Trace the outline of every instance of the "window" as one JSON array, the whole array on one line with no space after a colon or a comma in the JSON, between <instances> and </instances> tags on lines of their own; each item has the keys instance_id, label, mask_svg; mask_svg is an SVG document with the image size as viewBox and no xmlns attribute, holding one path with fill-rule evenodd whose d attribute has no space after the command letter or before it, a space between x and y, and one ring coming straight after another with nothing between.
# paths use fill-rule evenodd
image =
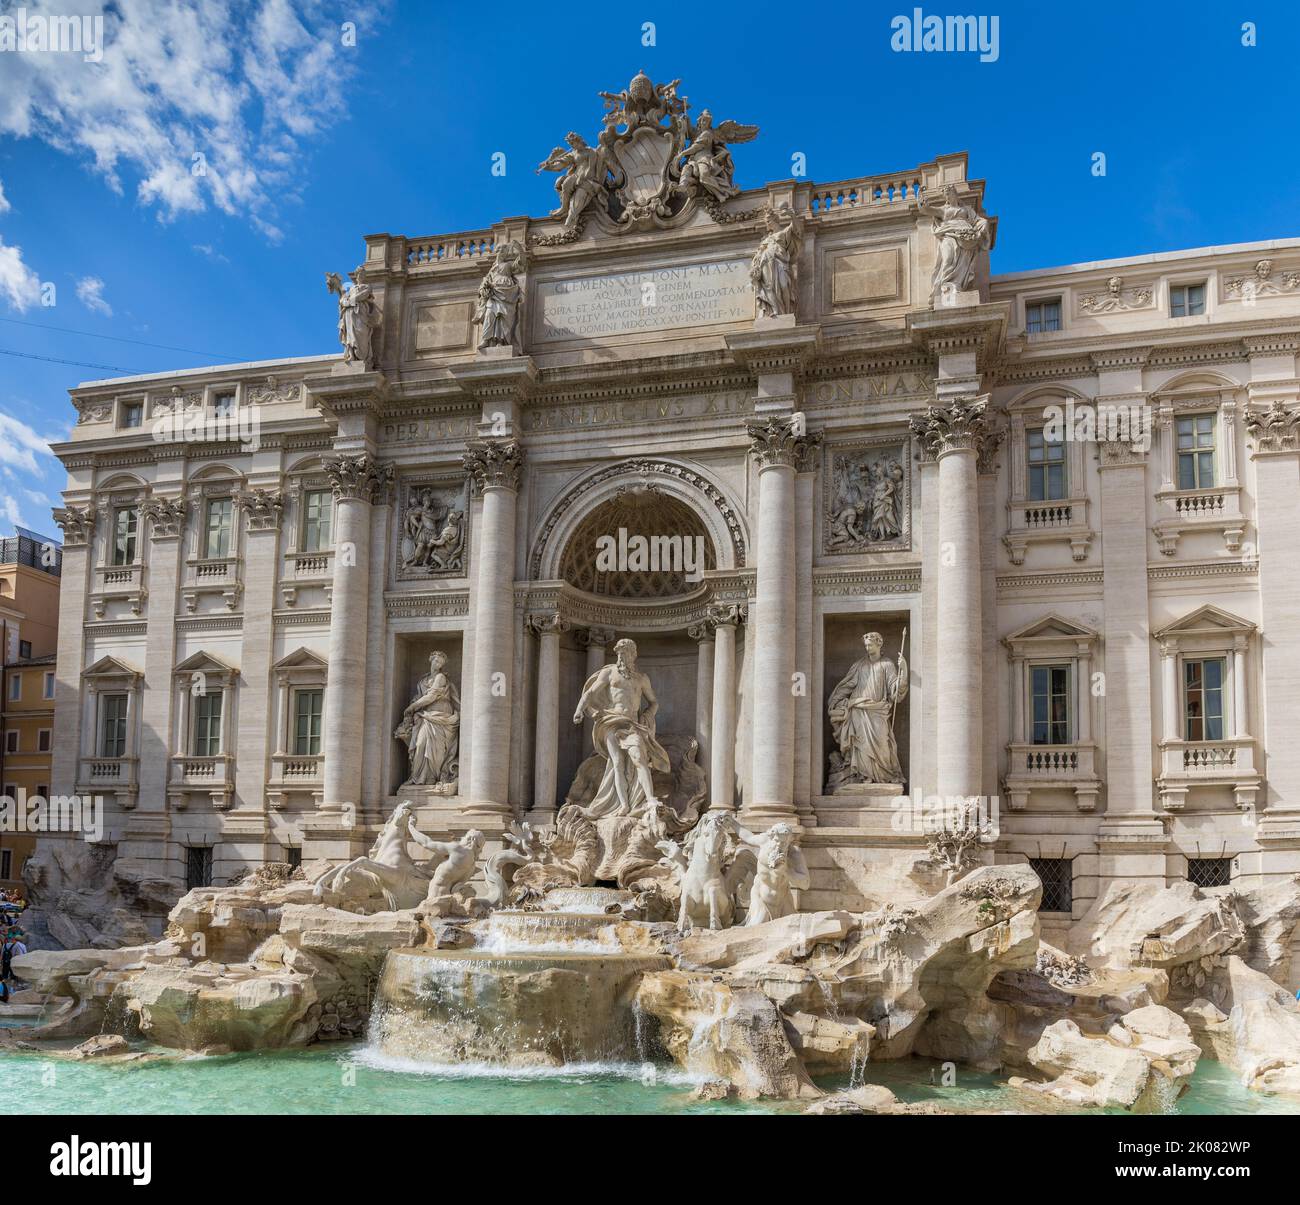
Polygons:
<instances>
[{"instance_id":1,"label":"window","mask_svg":"<svg viewBox=\"0 0 1300 1205\"><path fill-rule=\"evenodd\" d=\"M11 674L9 681L9 686L8 697L10 702L17 702L21 700L22 692L22 674L16 672Z\"/></svg>"},{"instance_id":2,"label":"window","mask_svg":"<svg viewBox=\"0 0 1300 1205\"><path fill-rule=\"evenodd\" d=\"M1069 744L1070 694L1070 665L1038 665L1031 668L1032 722L1032 744Z\"/></svg>"},{"instance_id":3,"label":"window","mask_svg":"<svg viewBox=\"0 0 1300 1205\"><path fill-rule=\"evenodd\" d=\"M116 510L114 516L112 559L112 564L120 566L135 564L136 558L139 517L138 507L123 507Z\"/></svg>"},{"instance_id":4,"label":"window","mask_svg":"<svg viewBox=\"0 0 1300 1205\"><path fill-rule=\"evenodd\" d=\"M1043 429L1026 430L1026 443L1028 463L1028 496L1031 501L1062 499L1067 496L1065 445L1063 439L1048 440Z\"/></svg>"},{"instance_id":5,"label":"window","mask_svg":"<svg viewBox=\"0 0 1300 1205\"><path fill-rule=\"evenodd\" d=\"M1188 858L1187 879L1198 887L1207 888L1230 886L1232 858Z\"/></svg>"},{"instance_id":6,"label":"window","mask_svg":"<svg viewBox=\"0 0 1300 1205\"><path fill-rule=\"evenodd\" d=\"M200 757L217 757L221 751L221 730L223 691L213 691L198 697L194 700L194 728L193 755Z\"/></svg>"},{"instance_id":7,"label":"window","mask_svg":"<svg viewBox=\"0 0 1300 1205\"><path fill-rule=\"evenodd\" d=\"M46 671L43 678L43 699L52 701L55 697L56 674L52 671Z\"/></svg>"},{"instance_id":8,"label":"window","mask_svg":"<svg viewBox=\"0 0 1300 1205\"><path fill-rule=\"evenodd\" d=\"M12 850L6 849L0 851L0 879L8 880L12 878Z\"/></svg>"},{"instance_id":9,"label":"window","mask_svg":"<svg viewBox=\"0 0 1300 1205\"><path fill-rule=\"evenodd\" d=\"M333 500L331 491L310 491L304 494L303 549L308 552L318 552L329 548L332 536L332 508Z\"/></svg>"},{"instance_id":10,"label":"window","mask_svg":"<svg viewBox=\"0 0 1300 1205\"><path fill-rule=\"evenodd\" d=\"M186 847L186 883L187 889L212 886L212 849L208 847Z\"/></svg>"},{"instance_id":11,"label":"window","mask_svg":"<svg viewBox=\"0 0 1300 1205\"><path fill-rule=\"evenodd\" d=\"M1170 317L1178 317L1200 315L1205 313L1205 283L1170 286Z\"/></svg>"},{"instance_id":12,"label":"window","mask_svg":"<svg viewBox=\"0 0 1300 1205\"><path fill-rule=\"evenodd\" d=\"M233 523L233 500L229 498L210 499L206 508L205 533L205 556L209 559L227 558L230 554L231 538Z\"/></svg>"},{"instance_id":13,"label":"window","mask_svg":"<svg viewBox=\"0 0 1300 1205\"><path fill-rule=\"evenodd\" d=\"M1214 427L1215 421L1213 413L1177 418L1176 425L1178 489L1192 489L1211 488L1215 484L1214 461L1215 436Z\"/></svg>"},{"instance_id":14,"label":"window","mask_svg":"<svg viewBox=\"0 0 1300 1205\"><path fill-rule=\"evenodd\" d=\"M314 756L320 754L323 690L318 689L298 690L294 696L294 754L301 756Z\"/></svg>"},{"instance_id":15,"label":"window","mask_svg":"<svg viewBox=\"0 0 1300 1205\"><path fill-rule=\"evenodd\" d=\"M100 751L99 756L106 758L120 758L125 756L126 746L127 703L128 699L127 694L106 694L101 697Z\"/></svg>"},{"instance_id":16,"label":"window","mask_svg":"<svg viewBox=\"0 0 1300 1205\"><path fill-rule=\"evenodd\" d=\"M18 754L20 751L20 731L16 730L9 730L5 732L5 750L7 754Z\"/></svg>"},{"instance_id":17,"label":"window","mask_svg":"<svg viewBox=\"0 0 1300 1205\"><path fill-rule=\"evenodd\" d=\"M143 420L143 402L130 402L123 404L121 411L121 427L126 428L138 428L142 426Z\"/></svg>"},{"instance_id":18,"label":"window","mask_svg":"<svg viewBox=\"0 0 1300 1205\"><path fill-rule=\"evenodd\" d=\"M29 659L32 655L32 646L30 641L24 640L19 640L19 657L23 659Z\"/></svg>"},{"instance_id":19,"label":"window","mask_svg":"<svg viewBox=\"0 0 1300 1205\"><path fill-rule=\"evenodd\" d=\"M46 729L38 730L38 752L45 753L51 751L51 744L52 734L51 730Z\"/></svg>"},{"instance_id":20,"label":"window","mask_svg":"<svg viewBox=\"0 0 1300 1205\"><path fill-rule=\"evenodd\" d=\"M235 409L235 393L221 393L214 396L213 403L213 409L215 417L229 417Z\"/></svg>"},{"instance_id":21,"label":"window","mask_svg":"<svg viewBox=\"0 0 1300 1205\"><path fill-rule=\"evenodd\" d=\"M1226 658L1208 658L1184 661L1184 685L1185 741L1204 741L1221 740L1224 736L1224 687Z\"/></svg>"},{"instance_id":22,"label":"window","mask_svg":"<svg viewBox=\"0 0 1300 1205\"><path fill-rule=\"evenodd\" d=\"M1029 865L1042 883L1042 894L1038 910L1042 912L1053 912L1072 913L1072 862L1068 859L1029 858Z\"/></svg>"},{"instance_id":23,"label":"window","mask_svg":"<svg viewBox=\"0 0 1300 1205\"><path fill-rule=\"evenodd\" d=\"M302 851L300 847L284 847L284 862L292 868L299 868L302 864Z\"/></svg>"},{"instance_id":24,"label":"window","mask_svg":"<svg viewBox=\"0 0 1300 1205\"><path fill-rule=\"evenodd\" d=\"M1037 333L1051 331L1059 331L1061 327L1061 304L1059 297L1026 303L1026 333Z\"/></svg>"}]
</instances>

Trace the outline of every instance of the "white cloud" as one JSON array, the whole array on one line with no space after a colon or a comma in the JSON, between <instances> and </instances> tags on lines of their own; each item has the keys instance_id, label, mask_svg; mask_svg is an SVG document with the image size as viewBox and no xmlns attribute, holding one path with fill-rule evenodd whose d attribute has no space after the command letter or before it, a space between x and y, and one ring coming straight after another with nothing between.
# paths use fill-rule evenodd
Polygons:
<instances>
[{"instance_id":1,"label":"white cloud","mask_svg":"<svg viewBox=\"0 0 1300 1205\"><path fill-rule=\"evenodd\" d=\"M0 236L0 295L12 309L24 311L38 304L40 300L40 280L37 274L23 261L21 247L7 245Z\"/></svg>"},{"instance_id":2,"label":"white cloud","mask_svg":"<svg viewBox=\"0 0 1300 1205\"><path fill-rule=\"evenodd\" d=\"M386 0L258 0L257 4L223 5L204 0L86 0L81 11L104 16L103 62L88 63L78 54L6 55L6 85L0 92L0 134L37 137L88 160L115 190L123 190L123 175L134 178L137 198L165 219L215 206L224 213L246 217L269 238L279 233L272 219L279 202L299 192L302 144L347 112L346 91L359 51L343 45L340 25L352 21L363 32L374 25ZM26 0L29 13L52 10L59 0Z\"/></svg>"},{"instance_id":3,"label":"white cloud","mask_svg":"<svg viewBox=\"0 0 1300 1205\"><path fill-rule=\"evenodd\" d=\"M0 214L8 212L11 207L5 195L2 181L0 181Z\"/></svg>"},{"instance_id":4,"label":"white cloud","mask_svg":"<svg viewBox=\"0 0 1300 1205\"><path fill-rule=\"evenodd\" d=\"M103 297L104 281L98 277L86 276L76 282L76 294L78 298L87 309L111 317L113 313L112 307Z\"/></svg>"},{"instance_id":5,"label":"white cloud","mask_svg":"<svg viewBox=\"0 0 1300 1205\"><path fill-rule=\"evenodd\" d=\"M10 495L0 495L0 518L4 519L7 526L12 527L16 525L28 526L23 521L22 515L14 498Z\"/></svg>"},{"instance_id":6,"label":"white cloud","mask_svg":"<svg viewBox=\"0 0 1300 1205\"><path fill-rule=\"evenodd\" d=\"M38 476L43 472L37 456L53 459L49 439L41 436L32 428L20 420L0 410L0 467L8 466Z\"/></svg>"}]
</instances>

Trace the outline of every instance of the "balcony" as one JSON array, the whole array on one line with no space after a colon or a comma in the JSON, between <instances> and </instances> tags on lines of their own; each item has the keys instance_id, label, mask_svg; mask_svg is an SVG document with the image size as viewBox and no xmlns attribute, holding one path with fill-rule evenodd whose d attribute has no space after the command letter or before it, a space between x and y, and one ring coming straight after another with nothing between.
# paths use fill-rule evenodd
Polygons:
<instances>
[{"instance_id":1,"label":"balcony","mask_svg":"<svg viewBox=\"0 0 1300 1205\"><path fill-rule=\"evenodd\" d=\"M1084 562L1095 533L1089 527L1087 498L1070 498L1057 500L1033 501L1018 500L1008 503L1008 529L1002 539L1013 565L1023 565L1029 545L1059 542L1069 544L1073 561Z\"/></svg>"},{"instance_id":2,"label":"balcony","mask_svg":"<svg viewBox=\"0 0 1300 1205\"><path fill-rule=\"evenodd\" d=\"M84 795L112 794L118 797L119 806L129 810L135 807L138 794L138 757L84 757L79 760L77 784L77 794Z\"/></svg>"},{"instance_id":3,"label":"balcony","mask_svg":"<svg viewBox=\"0 0 1300 1205\"><path fill-rule=\"evenodd\" d=\"M1231 788L1236 806L1244 810L1252 809L1262 780L1255 766L1255 740L1249 736L1212 741L1165 740L1160 743L1161 768L1158 783L1161 805L1167 812L1183 809L1189 789L1203 786Z\"/></svg>"},{"instance_id":4,"label":"balcony","mask_svg":"<svg viewBox=\"0 0 1300 1205\"><path fill-rule=\"evenodd\" d=\"M291 608L296 604L299 590L304 586L324 586L328 597L333 582L333 549L317 551L300 551L288 553L285 558L283 577L280 590L284 605Z\"/></svg>"},{"instance_id":5,"label":"balcony","mask_svg":"<svg viewBox=\"0 0 1300 1205\"><path fill-rule=\"evenodd\" d=\"M239 559L234 557L193 559L187 563L186 580L182 592L185 609L191 614L197 611L199 598L206 594L220 594L228 610L233 611L237 608L242 594L242 584L239 579Z\"/></svg>"},{"instance_id":6,"label":"balcony","mask_svg":"<svg viewBox=\"0 0 1300 1205\"><path fill-rule=\"evenodd\" d=\"M1241 513L1239 501L1240 487L1235 485L1194 490L1162 490L1156 494L1157 518L1152 529L1163 555L1176 556L1179 538L1185 534L1208 531L1221 534L1227 552L1234 555L1240 552L1245 529L1245 520Z\"/></svg>"},{"instance_id":7,"label":"balcony","mask_svg":"<svg viewBox=\"0 0 1300 1205\"><path fill-rule=\"evenodd\" d=\"M323 755L305 755L275 754L272 758L271 777L267 784L267 796L269 805L276 810L282 810L294 796L304 797L315 806L323 799Z\"/></svg>"},{"instance_id":8,"label":"balcony","mask_svg":"<svg viewBox=\"0 0 1300 1205\"><path fill-rule=\"evenodd\" d=\"M142 615L147 595L144 564L137 562L130 564L97 566L94 571L95 579L90 592L90 604L95 620L104 620L110 602L124 600L133 616Z\"/></svg>"},{"instance_id":9,"label":"balcony","mask_svg":"<svg viewBox=\"0 0 1300 1205\"><path fill-rule=\"evenodd\" d=\"M192 795L208 795L214 809L221 811L227 810L233 803L234 758L227 754L212 756L174 755L171 759L171 770L168 787L168 797L173 808L182 810L187 807Z\"/></svg>"},{"instance_id":10,"label":"balcony","mask_svg":"<svg viewBox=\"0 0 1300 1205\"><path fill-rule=\"evenodd\" d=\"M1004 782L1009 808L1014 811L1025 809L1034 790L1048 789L1073 791L1079 811L1095 810L1100 783L1095 770L1096 746L1091 741L1067 744L1049 745L1014 743L1007 745L1008 769Z\"/></svg>"}]
</instances>

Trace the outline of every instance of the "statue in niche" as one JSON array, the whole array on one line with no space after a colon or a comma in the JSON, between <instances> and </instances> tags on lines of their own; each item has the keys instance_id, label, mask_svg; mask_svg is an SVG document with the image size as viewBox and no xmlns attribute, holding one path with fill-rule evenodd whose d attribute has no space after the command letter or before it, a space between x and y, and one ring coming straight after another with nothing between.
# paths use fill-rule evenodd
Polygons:
<instances>
[{"instance_id":1,"label":"statue in niche","mask_svg":"<svg viewBox=\"0 0 1300 1205\"><path fill-rule=\"evenodd\" d=\"M448 657L442 652L436 651L429 656L429 674L420 680L415 697L405 710L395 736L407 746L409 757L409 774L406 785L433 787L438 793L451 794L456 790L458 778L459 716L460 702L457 690L443 671Z\"/></svg>"},{"instance_id":2,"label":"statue in niche","mask_svg":"<svg viewBox=\"0 0 1300 1205\"><path fill-rule=\"evenodd\" d=\"M854 664L831 694L828 711L839 752L832 755L828 787L831 794L859 784L903 784L903 776L893 727L897 704L907 694L909 669L900 648L897 665L882 656L883 639L878 632L868 632L862 637L867 654Z\"/></svg>"},{"instance_id":3,"label":"statue in niche","mask_svg":"<svg viewBox=\"0 0 1300 1205\"><path fill-rule=\"evenodd\" d=\"M769 207L766 212L767 233L761 242L752 260L750 272L759 317L770 318L794 313L798 255L802 244L802 222L787 204L777 209Z\"/></svg>"},{"instance_id":4,"label":"statue in niche","mask_svg":"<svg viewBox=\"0 0 1300 1205\"><path fill-rule=\"evenodd\" d=\"M326 273L327 287L330 293L337 295L339 312L338 335L344 350L344 362L359 362L366 370L375 368L375 333L382 322L383 315L371 287L360 280L360 269L349 274L352 284L345 291L338 273Z\"/></svg>"},{"instance_id":5,"label":"statue in niche","mask_svg":"<svg viewBox=\"0 0 1300 1205\"><path fill-rule=\"evenodd\" d=\"M720 203L739 193L740 189L733 184L734 163L726 145L730 143L743 144L757 137L760 128L754 125L745 125L729 120L714 128L711 112L705 108L699 115L690 142L682 153L684 161L681 169L680 184L685 190L698 186Z\"/></svg>"},{"instance_id":6,"label":"statue in niche","mask_svg":"<svg viewBox=\"0 0 1300 1205\"><path fill-rule=\"evenodd\" d=\"M903 535L905 495L905 472L900 456L886 455L869 462L867 457L837 457L834 473L835 485L828 510L826 546L828 551L845 551L899 539Z\"/></svg>"},{"instance_id":7,"label":"statue in niche","mask_svg":"<svg viewBox=\"0 0 1300 1205\"><path fill-rule=\"evenodd\" d=\"M425 571L430 573L459 572L464 570L465 533L464 514L454 499L451 503L442 502L433 489L413 490L403 518L403 534L401 564L404 571Z\"/></svg>"},{"instance_id":8,"label":"statue in niche","mask_svg":"<svg viewBox=\"0 0 1300 1205\"><path fill-rule=\"evenodd\" d=\"M510 241L498 248L493 265L480 284L475 319L481 326L479 350L502 346L511 347L517 354L521 349L519 320L522 307L522 288L516 277L522 266L523 252L518 242Z\"/></svg>"},{"instance_id":9,"label":"statue in niche","mask_svg":"<svg viewBox=\"0 0 1300 1205\"><path fill-rule=\"evenodd\" d=\"M569 149L558 145L536 169L563 173L555 185L561 203L549 216L561 219L566 232L573 230L589 204L606 190L612 175L621 178L622 172L617 167L611 154L616 132L607 125L598 137L596 148L589 146L580 134L570 131L565 139Z\"/></svg>"},{"instance_id":10,"label":"statue in niche","mask_svg":"<svg viewBox=\"0 0 1300 1205\"><path fill-rule=\"evenodd\" d=\"M977 256L991 245L993 228L988 220L974 205L960 200L956 186L949 184L942 199L923 197L918 210L933 217L933 231L938 242L938 252L932 275L932 300L937 303L950 293L968 291L974 286Z\"/></svg>"},{"instance_id":11,"label":"statue in niche","mask_svg":"<svg viewBox=\"0 0 1300 1205\"><path fill-rule=\"evenodd\" d=\"M659 705L647 675L636 669L637 649L634 641L624 638L614 646L616 662L598 669L586 682L573 717L574 724L582 724L589 714L593 719L593 743L598 753L605 758L604 772L595 796L580 814L591 821L620 814L643 818L653 831L663 836L659 810L665 803L656 797L651 772L671 770L669 755L656 738L655 718Z\"/></svg>"}]
</instances>

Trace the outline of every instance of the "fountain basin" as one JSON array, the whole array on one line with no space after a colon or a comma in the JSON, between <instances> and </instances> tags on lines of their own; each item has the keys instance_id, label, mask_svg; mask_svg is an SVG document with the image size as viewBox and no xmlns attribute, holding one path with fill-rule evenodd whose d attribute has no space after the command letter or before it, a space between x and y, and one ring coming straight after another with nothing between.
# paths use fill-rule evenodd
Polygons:
<instances>
[{"instance_id":1,"label":"fountain basin","mask_svg":"<svg viewBox=\"0 0 1300 1205\"><path fill-rule=\"evenodd\" d=\"M549 913L605 913L632 904L635 899L634 893L616 888L590 886L592 887L553 888L547 892L541 902L542 911Z\"/></svg>"},{"instance_id":2,"label":"fountain basin","mask_svg":"<svg viewBox=\"0 0 1300 1205\"><path fill-rule=\"evenodd\" d=\"M522 1067L629 1060L640 1057L634 999L642 975L670 967L668 957L634 953L547 953L398 949L387 955L370 1021L369 1044L377 1053L437 1065L480 1063Z\"/></svg>"}]
</instances>

